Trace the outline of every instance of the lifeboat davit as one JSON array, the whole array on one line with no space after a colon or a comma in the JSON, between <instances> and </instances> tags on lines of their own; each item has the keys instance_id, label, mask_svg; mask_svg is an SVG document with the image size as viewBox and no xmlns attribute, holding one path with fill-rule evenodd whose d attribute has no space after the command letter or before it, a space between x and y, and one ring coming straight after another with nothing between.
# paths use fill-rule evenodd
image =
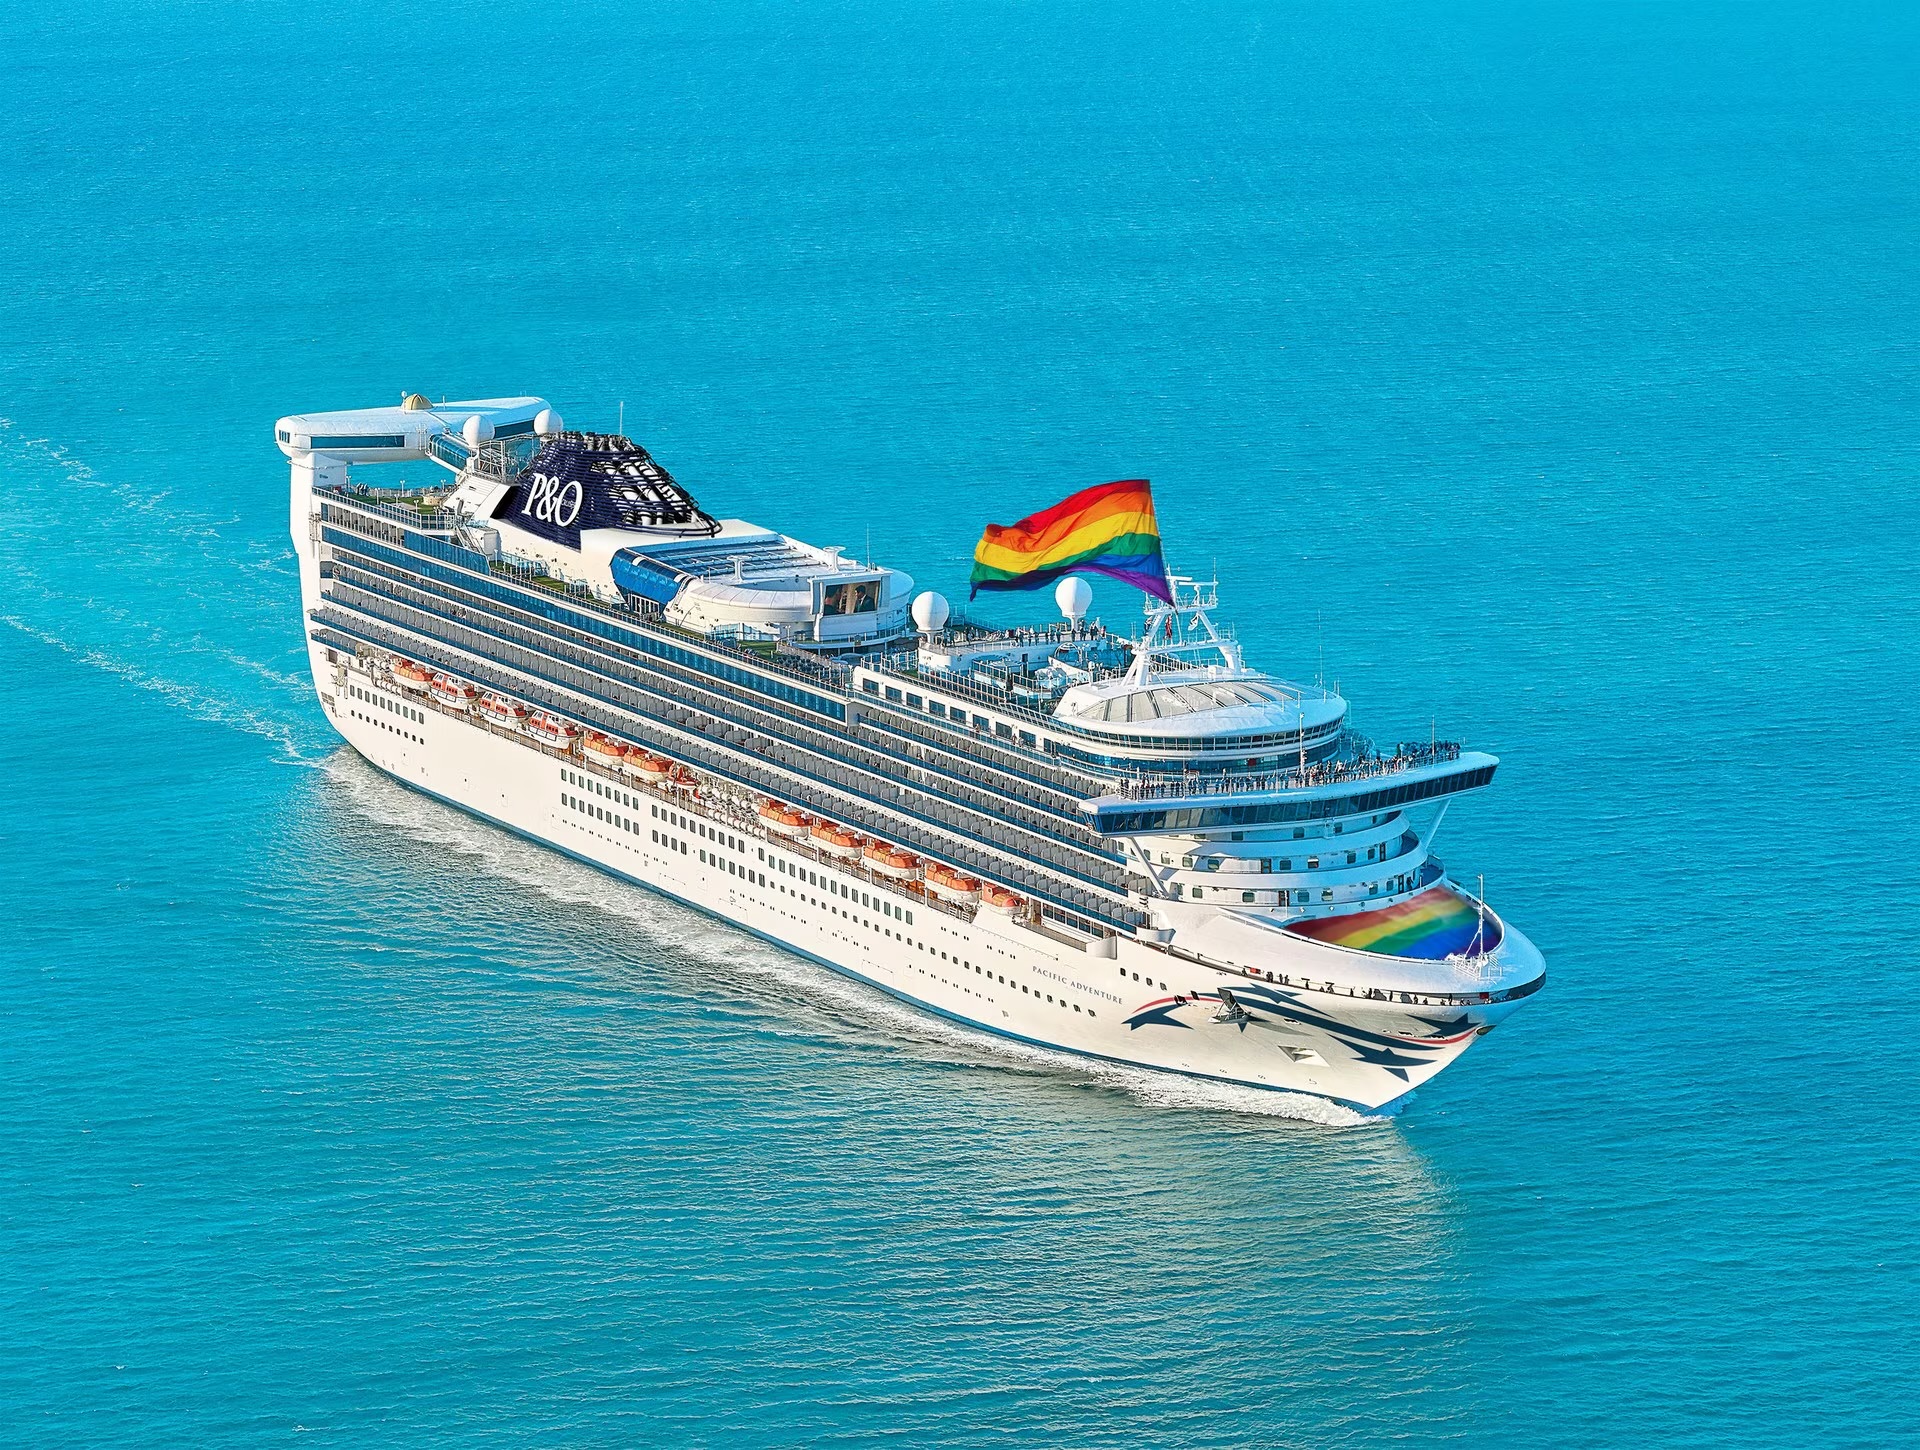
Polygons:
<instances>
[{"instance_id":1,"label":"lifeboat davit","mask_svg":"<svg viewBox=\"0 0 1920 1450\"><path fill-rule=\"evenodd\" d=\"M539 743L557 749L568 750L579 737L579 732L565 722L542 710L526 720L521 727L526 734Z\"/></svg>"},{"instance_id":2,"label":"lifeboat davit","mask_svg":"<svg viewBox=\"0 0 1920 1450\"><path fill-rule=\"evenodd\" d=\"M587 763L611 770L618 770L623 766L626 752L622 745L597 732L589 732L582 745L582 757Z\"/></svg>"},{"instance_id":3,"label":"lifeboat davit","mask_svg":"<svg viewBox=\"0 0 1920 1450\"><path fill-rule=\"evenodd\" d=\"M426 667L410 660L400 659L393 666L392 674L397 684L403 689L419 693L428 691L433 683L434 673Z\"/></svg>"},{"instance_id":4,"label":"lifeboat davit","mask_svg":"<svg viewBox=\"0 0 1920 1450\"><path fill-rule=\"evenodd\" d=\"M477 693L474 687L464 680L459 680L444 674L435 674L430 687L431 696L441 704L457 710L468 710L474 705Z\"/></svg>"},{"instance_id":5,"label":"lifeboat davit","mask_svg":"<svg viewBox=\"0 0 1920 1450\"><path fill-rule=\"evenodd\" d=\"M516 700L488 692L480 697L477 708L481 715L492 722L512 728L519 729L527 715L526 707Z\"/></svg>"},{"instance_id":6,"label":"lifeboat davit","mask_svg":"<svg viewBox=\"0 0 1920 1450\"><path fill-rule=\"evenodd\" d=\"M979 898L981 891L981 882L941 863L934 863L927 866L925 873L925 884L934 895L946 900L963 903L972 902Z\"/></svg>"},{"instance_id":7,"label":"lifeboat davit","mask_svg":"<svg viewBox=\"0 0 1920 1450\"><path fill-rule=\"evenodd\" d=\"M901 848L879 842L871 842L864 847L863 856L866 865L877 874L896 880L915 880L921 875L922 864L919 858Z\"/></svg>"},{"instance_id":8,"label":"lifeboat davit","mask_svg":"<svg viewBox=\"0 0 1920 1450\"><path fill-rule=\"evenodd\" d=\"M861 837L831 822L817 821L809 828L809 835L813 844L827 854L843 860L852 860L859 856L864 843Z\"/></svg>"},{"instance_id":9,"label":"lifeboat davit","mask_svg":"<svg viewBox=\"0 0 1920 1450\"><path fill-rule=\"evenodd\" d=\"M776 800L764 800L757 808L756 814L762 825L771 833L790 839L795 839L805 836L813 824L811 818L794 808Z\"/></svg>"},{"instance_id":10,"label":"lifeboat davit","mask_svg":"<svg viewBox=\"0 0 1920 1450\"><path fill-rule=\"evenodd\" d=\"M982 900L986 906L1000 913L1010 916L1017 915L1024 905L1024 899L1016 894L996 885L986 885L982 892Z\"/></svg>"}]
</instances>

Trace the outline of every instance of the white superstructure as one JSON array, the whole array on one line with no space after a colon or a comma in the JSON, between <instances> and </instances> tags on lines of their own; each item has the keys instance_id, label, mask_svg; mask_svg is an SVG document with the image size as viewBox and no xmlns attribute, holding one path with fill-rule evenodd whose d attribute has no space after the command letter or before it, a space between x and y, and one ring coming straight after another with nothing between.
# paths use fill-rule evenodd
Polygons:
<instances>
[{"instance_id":1,"label":"white superstructure","mask_svg":"<svg viewBox=\"0 0 1920 1450\"><path fill-rule=\"evenodd\" d=\"M1350 728L1344 699L1259 673L1213 622L1213 588L1179 580L1175 605L1151 604L1138 635L1123 638L1085 620L1085 586L1062 585L1063 622L1016 632L971 629L905 575L741 520L709 517L645 450L617 435L571 433L538 397L433 404L414 394L398 407L283 417L275 437L292 464L291 517L315 682L326 714L360 754L404 783L716 915L932 1012L1023 1040L1126 1063L1385 1108L1443 1068L1545 982L1538 950L1450 877L1428 846L1450 796L1490 782L1496 759L1437 741L1380 752ZM420 460L445 470L443 486L391 493L360 488L353 465Z\"/></svg>"}]
</instances>

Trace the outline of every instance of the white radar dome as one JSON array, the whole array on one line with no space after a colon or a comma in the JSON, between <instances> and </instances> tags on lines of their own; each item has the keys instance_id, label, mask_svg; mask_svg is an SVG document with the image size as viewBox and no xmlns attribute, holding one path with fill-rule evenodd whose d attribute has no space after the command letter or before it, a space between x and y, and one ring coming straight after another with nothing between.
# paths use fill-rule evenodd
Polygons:
<instances>
[{"instance_id":1,"label":"white radar dome","mask_svg":"<svg viewBox=\"0 0 1920 1450\"><path fill-rule=\"evenodd\" d=\"M541 409L534 419L534 431L541 436L560 433L565 428L561 415L551 408Z\"/></svg>"},{"instance_id":2,"label":"white radar dome","mask_svg":"<svg viewBox=\"0 0 1920 1450\"><path fill-rule=\"evenodd\" d=\"M941 595L928 590L915 597L911 607L912 618L917 628L924 633L934 633L943 628L949 619L950 613L948 601Z\"/></svg>"},{"instance_id":3,"label":"white radar dome","mask_svg":"<svg viewBox=\"0 0 1920 1450\"><path fill-rule=\"evenodd\" d=\"M1083 578L1070 575L1060 580L1055 591L1056 603L1063 616L1077 625L1082 621L1091 605L1093 596L1091 588Z\"/></svg>"},{"instance_id":4,"label":"white radar dome","mask_svg":"<svg viewBox=\"0 0 1920 1450\"><path fill-rule=\"evenodd\" d=\"M475 447L494 438L494 429L491 421L479 415L470 415L461 427L462 436L469 445Z\"/></svg>"}]
</instances>

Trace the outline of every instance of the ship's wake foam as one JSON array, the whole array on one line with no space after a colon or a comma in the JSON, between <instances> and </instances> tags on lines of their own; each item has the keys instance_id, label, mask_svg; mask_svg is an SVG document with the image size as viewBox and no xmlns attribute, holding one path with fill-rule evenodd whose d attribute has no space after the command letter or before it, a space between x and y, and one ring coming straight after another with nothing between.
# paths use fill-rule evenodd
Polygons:
<instances>
[{"instance_id":1,"label":"ship's wake foam","mask_svg":"<svg viewBox=\"0 0 1920 1450\"><path fill-rule=\"evenodd\" d=\"M554 904L614 919L634 928L634 956L669 970L698 971L702 989L734 992L770 1018L775 1033L827 1032L852 1049L911 1053L962 1065L1022 1072L1112 1089L1146 1106L1285 1120L1330 1127L1351 1127L1388 1122L1313 1096L1189 1078L1019 1042L923 1012L757 936L433 801L384 776L347 750L340 750L325 766L330 782L360 817L432 848L437 856L458 855L504 885L508 880Z\"/></svg>"},{"instance_id":2,"label":"ship's wake foam","mask_svg":"<svg viewBox=\"0 0 1920 1450\"><path fill-rule=\"evenodd\" d=\"M277 719L187 682L153 673L125 658L65 639L13 614L0 614L0 623L63 654L81 664L110 675L158 697L202 722L228 727L273 743L288 761L316 766L324 759L298 738L288 721Z\"/></svg>"},{"instance_id":3,"label":"ship's wake foam","mask_svg":"<svg viewBox=\"0 0 1920 1450\"><path fill-rule=\"evenodd\" d=\"M63 445L23 434L10 419L0 418L0 472L10 497L39 500L43 507L14 509L0 545L0 559L9 577L9 598L0 623L82 665L114 677L205 723L230 728L269 742L280 760L313 764L325 746L325 736L301 723L312 716L311 682L303 675L268 662L299 657L298 584L290 544L254 538L237 517L214 517L181 506L167 494L105 477Z\"/></svg>"}]
</instances>

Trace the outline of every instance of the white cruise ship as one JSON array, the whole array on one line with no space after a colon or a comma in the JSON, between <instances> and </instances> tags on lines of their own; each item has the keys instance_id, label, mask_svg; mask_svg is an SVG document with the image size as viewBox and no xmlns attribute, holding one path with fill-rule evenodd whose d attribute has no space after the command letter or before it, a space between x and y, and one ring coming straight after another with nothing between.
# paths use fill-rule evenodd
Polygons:
<instances>
[{"instance_id":1,"label":"white cruise ship","mask_svg":"<svg viewBox=\"0 0 1920 1450\"><path fill-rule=\"evenodd\" d=\"M643 448L618 435L570 432L538 397L433 404L416 393L399 406L283 417L275 438L291 462L291 520L314 683L329 719L361 756L406 785L723 919L933 1014L1069 1053L1390 1111L1544 985L1541 953L1449 873L1430 846L1452 796L1490 783L1497 759L1437 740L1380 750L1353 730L1343 698L1250 669L1232 637L1213 624L1214 589L1181 579L1125 637L1085 619L1090 590L1070 576L1056 590L1063 617L1008 632L966 626L905 574L741 520L710 517ZM434 488L374 490L355 466L427 460L446 472Z\"/></svg>"}]
</instances>

